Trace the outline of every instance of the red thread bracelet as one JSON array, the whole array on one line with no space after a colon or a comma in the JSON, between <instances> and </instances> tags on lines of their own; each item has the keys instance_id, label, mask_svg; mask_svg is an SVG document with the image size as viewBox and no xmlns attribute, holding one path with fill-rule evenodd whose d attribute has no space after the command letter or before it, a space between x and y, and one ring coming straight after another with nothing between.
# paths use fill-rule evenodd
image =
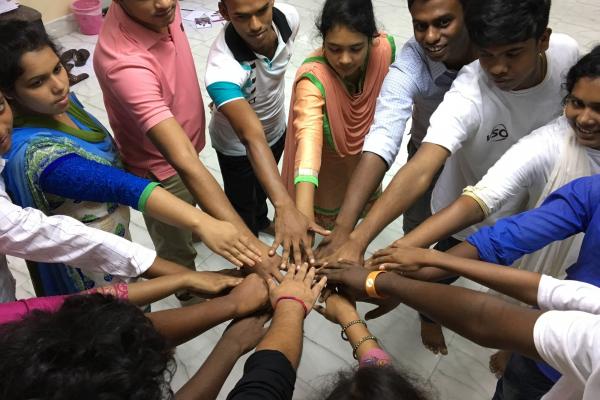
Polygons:
<instances>
[{"instance_id":1,"label":"red thread bracelet","mask_svg":"<svg viewBox=\"0 0 600 400\"><path fill-rule=\"evenodd\" d=\"M308 313L308 309L304 301L294 296L280 296L276 301L275 305L277 308L278 303L282 300L292 300L297 302L302 305L302 306L305 312L304 315L305 319Z\"/></svg>"}]
</instances>

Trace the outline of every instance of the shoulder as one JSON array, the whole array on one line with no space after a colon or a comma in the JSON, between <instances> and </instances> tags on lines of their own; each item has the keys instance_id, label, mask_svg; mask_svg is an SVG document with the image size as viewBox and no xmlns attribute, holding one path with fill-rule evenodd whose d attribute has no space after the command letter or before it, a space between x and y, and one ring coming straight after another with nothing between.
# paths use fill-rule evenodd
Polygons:
<instances>
[{"instance_id":1,"label":"shoulder","mask_svg":"<svg viewBox=\"0 0 600 400\"><path fill-rule=\"evenodd\" d=\"M550 43L548 53L553 62L557 62L568 67L572 66L578 59L580 54L578 42L569 35L559 33L553 33L550 38Z\"/></svg>"}]
</instances>

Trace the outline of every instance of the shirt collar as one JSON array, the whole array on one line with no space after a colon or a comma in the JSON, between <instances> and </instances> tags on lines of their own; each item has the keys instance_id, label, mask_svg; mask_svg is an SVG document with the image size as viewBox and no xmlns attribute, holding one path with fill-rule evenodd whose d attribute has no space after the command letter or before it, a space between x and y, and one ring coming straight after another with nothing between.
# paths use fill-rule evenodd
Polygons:
<instances>
[{"instance_id":1,"label":"shirt collar","mask_svg":"<svg viewBox=\"0 0 600 400\"><path fill-rule=\"evenodd\" d=\"M426 61L427 64L434 82L435 83L439 82L440 78L445 77L450 77L455 78L458 72L454 70L448 69L444 63L431 60L430 58L425 55Z\"/></svg>"},{"instance_id":2,"label":"shirt collar","mask_svg":"<svg viewBox=\"0 0 600 400\"><path fill-rule=\"evenodd\" d=\"M159 33L147 28L136 22L127 15L120 5L116 2L111 5L110 12L114 12L114 17L117 21L121 30L128 34L134 40L140 44L146 49L149 49L162 40L169 37L171 33ZM172 24L168 27L171 31L175 24L179 22L179 18L176 17ZM179 4L177 4L176 14L179 15Z\"/></svg>"},{"instance_id":3,"label":"shirt collar","mask_svg":"<svg viewBox=\"0 0 600 400\"><path fill-rule=\"evenodd\" d=\"M0 172L1 174L4 169L6 164L6 159L0 157Z\"/></svg>"}]
</instances>

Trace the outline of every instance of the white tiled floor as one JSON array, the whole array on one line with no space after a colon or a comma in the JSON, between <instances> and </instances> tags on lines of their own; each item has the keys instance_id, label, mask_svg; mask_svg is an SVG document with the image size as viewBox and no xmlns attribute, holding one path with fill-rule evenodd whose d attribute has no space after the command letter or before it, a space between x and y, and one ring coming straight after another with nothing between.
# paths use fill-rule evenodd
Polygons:
<instances>
[{"instance_id":1,"label":"white tiled floor","mask_svg":"<svg viewBox=\"0 0 600 400\"><path fill-rule=\"evenodd\" d=\"M370 328L394 357L398 365L415 375L441 399L472 400L491 398L496 379L487 370L488 357L492 352L448 331L445 336L449 346L449 356L434 356L422 347L419 336L419 325L416 313L405 306L369 323ZM331 374L341 368L349 368L355 364L348 345L340 340L338 328L313 312L307 320L302 363L299 369L295 395L296 399L314 398ZM578 40L583 50L587 51L598 42L598 31L600 4L597 0L554 0L550 26L557 32L568 33ZM173 383L175 390L196 371L220 336L224 326L219 326L177 349L177 371ZM295 70L307 54L319 44L314 25L316 14L322 5L322 0L287 0L298 8L302 19L302 25L286 80L289 89ZM395 36L400 45L412 35L411 19L404 0L373 0L380 28ZM93 77L75 86L74 90L90 112L108 126L99 86L88 61L88 65L74 72L88 72ZM199 30L188 24L187 29L199 76L202 82L209 48L220 26ZM17 296L21 298L33 296L33 291L23 262L10 257L9 261L18 283ZM197 263L199 269L212 270L230 266L222 257L213 254L203 245L199 245ZM64 48L87 48L92 51L97 37L73 33L57 39ZM396 221L375 240L369 251L383 247L402 235L401 221ZM135 211L132 215L132 233L134 241L153 247L141 216ZM222 183L214 150L208 144L199 157ZM223 398L241 375L244 358L236 365L219 398ZM182 8L192 8L197 5L216 10L217 0L181 0ZM178 307L178 302L172 297L155 305L154 309ZM388 183L403 161L400 156L393 168L387 173L384 183ZM474 288L478 286L466 281L461 284ZM210 101L202 87L206 105ZM359 305L363 313L369 306Z\"/></svg>"}]
</instances>

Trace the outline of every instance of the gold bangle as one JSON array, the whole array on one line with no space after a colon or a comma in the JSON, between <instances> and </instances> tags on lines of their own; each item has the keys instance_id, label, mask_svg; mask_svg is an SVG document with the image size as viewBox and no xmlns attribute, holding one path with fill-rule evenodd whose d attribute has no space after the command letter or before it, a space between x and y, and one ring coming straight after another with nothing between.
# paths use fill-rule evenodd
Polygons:
<instances>
[{"instance_id":1,"label":"gold bangle","mask_svg":"<svg viewBox=\"0 0 600 400\"><path fill-rule=\"evenodd\" d=\"M368 274L368 275L365 282L365 290L368 296L372 298L382 299L386 298L381 296L377 293L375 286L375 282L378 275L382 273L385 273L387 271L373 271Z\"/></svg>"},{"instance_id":2,"label":"gold bangle","mask_svg":"<svg viewBox=\"0 0 600 400\"><path fill-rule=\"evenodd\" d=\"M366 328L367 326L367 325L365 321L361 319L356 319L358 320L353 320L342 326L341 335L342 339L346 341L348 341L348 336L347 338L346 330L350 327L356 324L363 324Z\"/></svg>"},{"instance_id":3,"label":"gold bangle","mask_svg":"<svg viewBox=\"0 0 600 400\"><path fill-rule=\"evenodd\" d=\"M378 339L375 336L371 335L367 335L369 336L365 336L358 341L353 347L353 358L358 360L356 352L360 346L361 345L368 340L372 340L378 343Z\"/></svg>"}]
</instances>

